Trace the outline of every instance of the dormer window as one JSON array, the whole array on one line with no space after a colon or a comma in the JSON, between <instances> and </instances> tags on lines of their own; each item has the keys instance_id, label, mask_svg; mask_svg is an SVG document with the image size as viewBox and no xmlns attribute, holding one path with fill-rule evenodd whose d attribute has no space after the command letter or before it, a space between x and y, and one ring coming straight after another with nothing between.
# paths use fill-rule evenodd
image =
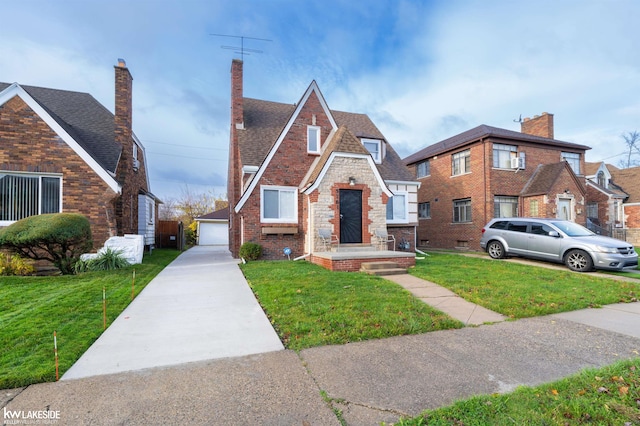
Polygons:
<instances>
[{"instance_id":1,"label":"dormer window","mask_svg":"<svg viewBox=\"0 0 640 426\"><path fill-rule=\"evenodd\" d=\"M604 188L607 188L607 184L605 175L603 171L599 171L597 175L597 184Z\"/></svg>"},{"instance_id":2,"label":"dormer window","mask_svg":"<svg viewBox=\"0 0 640 426\"><path fill-rule=\"evenodd\" d=\"M307 153L318 154L320 153L320 136L321 128L317 126L307 126Z\"/></svg>"},{"instance_id":3,"label":"dormer window","mask_svg":"<svg viewBox=\"0 0 640 426\"><path fill-rule=\"evenodd\" d=\"M370 153L376 164L380 164L382 159L382 147L381 140L371 139L361 139L364 146L368 151Z\"/></svg>"}]
</instances>

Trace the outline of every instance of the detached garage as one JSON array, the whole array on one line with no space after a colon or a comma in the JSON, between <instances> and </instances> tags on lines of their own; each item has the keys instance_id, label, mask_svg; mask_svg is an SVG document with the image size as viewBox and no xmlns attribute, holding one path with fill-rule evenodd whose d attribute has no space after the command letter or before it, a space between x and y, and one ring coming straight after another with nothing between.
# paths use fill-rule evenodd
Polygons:
<instances>
[{"instance_id":1,"label":"detached garage","mask_svg":"<svg viewBox=\"0 0 640 426\"><path fill-rule=\"evenodd\" d=\"M228 245L228 235L229 207L204 215L195 219L197 223L197 245Z\"/></svg>"}]
</instances>

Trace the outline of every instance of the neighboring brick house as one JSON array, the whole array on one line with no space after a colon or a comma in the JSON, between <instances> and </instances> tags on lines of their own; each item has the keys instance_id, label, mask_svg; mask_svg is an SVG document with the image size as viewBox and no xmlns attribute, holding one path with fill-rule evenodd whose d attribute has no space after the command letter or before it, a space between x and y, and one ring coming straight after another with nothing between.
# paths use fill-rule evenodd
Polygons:
<instances>
[{"instance_id":1,"label":"neighboring brick house","mask_svg":"<svg viewBox=\"0 0 640 426\"><path fill-rule=\"evenodd\" d=\"M417 223L417 192L419 184L382 134L367 115L330 110L315 81L311 83L298 103L288 104L258 100L243 97L242 61L235 59L232 63L231 122L228 197L230 205L230 250L236 258L243 242L254 242L263 246L263 257L270 259L283 259L283 248L290 247L292 258L307 255L313 262L313 253L327 250L319 235L321 228L335 235L342 244L375 244L377 230L386 230L396 238L396 244L406 240L409 250L415 249L415 227Z\"/></svg>"},{"instance_id":2,"label":"neighboring brick house","mask_svg":"<svg viewBox=\"0 0 640 426\"><path fill-rule=\"evenodd\" d=\"M601 234L608 235L628 241L636 245L640 245L640 167L635 167L620 169L612 165L601 162L586 163L587 203L586 209L587 219L587 226L595 232Z\"/></svg>"},{"instance_id":3,"label":"neighboring brick house","mask_svg":"<svg viewBox=\"0 0 640 426\"><path fill-rule=\"evenodd\" d=\"M412 169L421 184L418 196L419 208L418 245L425 247L478 250L482 227L493 217L529 216L565 218L585 225L585 152L589 147L554 139L552 114L544 114L523 121L519 132L482 125L427 147L404 159L405 164Z\"/></svg>"},{"instance_id":4,"label":"neighboring brick house","mask_svg":"<svg viewBox=\"0 0 640 426\"><path fill-rule=\"evenodd\" d=\"M68 212L81 213L89 218L95 247L99 248L111 236L127 234L141 234L145 236L145 244L153 245L155 241L155 223L157 215L157 199L150 191L144 147L132 131L132 77L123 60L119 60L115 70L115 115L110 112L89 94L46 88L0 83L0 227L9 225L20 219L37 214Z\"/></svg>"}]
</instances>

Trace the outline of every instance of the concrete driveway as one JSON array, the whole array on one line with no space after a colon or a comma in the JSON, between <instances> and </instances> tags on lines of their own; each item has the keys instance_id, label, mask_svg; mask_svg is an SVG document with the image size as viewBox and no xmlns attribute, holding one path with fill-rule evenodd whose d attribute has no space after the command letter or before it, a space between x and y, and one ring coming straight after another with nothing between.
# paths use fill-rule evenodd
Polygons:
<instances>
[{"instance_id":1,"label":"concrete driveway","mask_svg":"<svg viewBox=\"0 0 640 426\"><path fill-rule=\"evenodd\" d=\"M258 303L237 265L238 261L232 258L226 246L196 246L183 253L152 280L138 296L87 351L63 376L64 380L207 360L255 354L283 350L283 346L265 314Z\"/></svg>"}]
</instances>

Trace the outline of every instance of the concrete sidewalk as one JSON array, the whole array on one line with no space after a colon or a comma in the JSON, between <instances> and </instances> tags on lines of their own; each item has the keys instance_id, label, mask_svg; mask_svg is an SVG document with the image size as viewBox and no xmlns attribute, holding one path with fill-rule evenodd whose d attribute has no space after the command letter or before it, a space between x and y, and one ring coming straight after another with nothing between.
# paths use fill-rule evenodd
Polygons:
<instances>
[{"instance_id":1,"label":"concrete sidewalk","mask_svg":"<svg viewBox=\"0 0 640 426\"><path fill-rule=\"evenodd\" d=\"M196 246L183 253L151 281L137 297L106 330L100 337L64 375L63 380L193 362L198 361L282 350L283 346L268 320L227 248L218 246Z\"/></svg>"}]
</instances>

